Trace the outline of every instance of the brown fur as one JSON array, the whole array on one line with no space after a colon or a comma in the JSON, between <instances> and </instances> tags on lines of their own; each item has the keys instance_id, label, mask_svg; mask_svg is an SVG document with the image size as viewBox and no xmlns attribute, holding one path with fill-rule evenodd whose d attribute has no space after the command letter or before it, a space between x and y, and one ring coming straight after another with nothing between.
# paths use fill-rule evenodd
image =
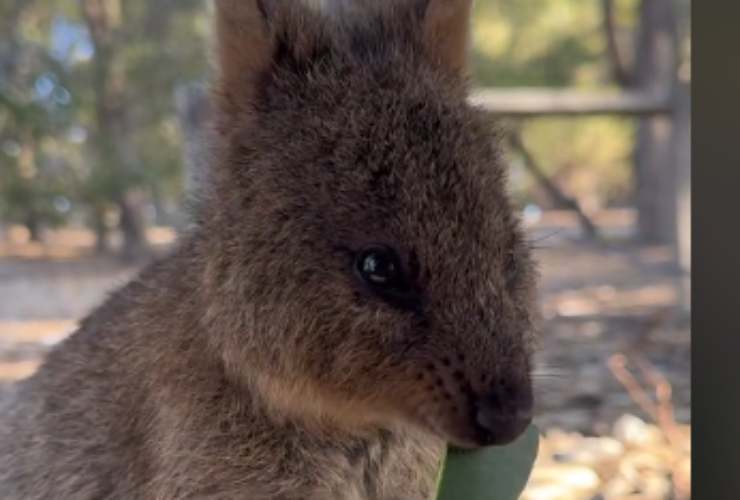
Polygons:
<instances>
[{"instance_id":1,"label":"brown fur","mask_svg":"<svg viewBox=\"0 0 740 500\"><path fill-rule=\"evenodd\" d=\"M505 175L490 124L482 112L467 106L463 62L469 0L405 0L368 5L361 19L348 15L331 20L292 1L217 0L219 78L215 87L218 135L210 168L199 197L195 224L170 256L154 264L83 321L78 331L53 351L36 375L20 383L4 411L0 433L0 491L5 499L265 499L418 500L430 498L445 442L465 446L482 445L475 410L492 398L514 413L531 392L529 367L534 315L534 270L505 189ZM420 306L408 311L373 294L353 273L353 254L376 242L394 246L413 275Z\"/></svg>"}]
</instances>

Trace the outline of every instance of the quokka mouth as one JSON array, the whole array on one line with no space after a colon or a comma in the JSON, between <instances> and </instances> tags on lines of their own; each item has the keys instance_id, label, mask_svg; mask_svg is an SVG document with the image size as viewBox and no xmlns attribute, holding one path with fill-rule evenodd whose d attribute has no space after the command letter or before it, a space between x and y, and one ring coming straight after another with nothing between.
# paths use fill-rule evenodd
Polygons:
<instances>
[{"instance_id":1,"label":"quokka mouth","mask_svg":"<svg viewBox=\"0 0 740 500\"><path fill-rule=\"evenodd\" d=\"M493 377L486 375L479 376L474 388L464 364L464 355L455 359L446 356L439 362L428 362L419 379L425 392L425 402L417 410L417 415L428 429L458 448L474 448L509 444L523 434L532 421L534 397L530 380L516 377Z\"/></svg>"}]
</instances>

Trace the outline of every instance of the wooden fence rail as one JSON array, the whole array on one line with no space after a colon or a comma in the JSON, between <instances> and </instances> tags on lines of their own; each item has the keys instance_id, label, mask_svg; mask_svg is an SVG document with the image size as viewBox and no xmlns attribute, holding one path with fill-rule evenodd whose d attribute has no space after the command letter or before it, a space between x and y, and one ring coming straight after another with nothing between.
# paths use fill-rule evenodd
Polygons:
<instances>
[{"instance_id":1,"label":"wooden fence rail","mask_svg":"<svg viewBox=\"0 0 740 500\"><path fill-rule=\"evenodd\" d=\"M513 89L479 89L472 92L471 102L486 109L497 116L512 117L524 117L554 115L576 116L581 115L657 115L670 113L673 106L669 95L636 91L628 92L622 91L615 93L552 89Z\"/></svg>"}]
</instances>

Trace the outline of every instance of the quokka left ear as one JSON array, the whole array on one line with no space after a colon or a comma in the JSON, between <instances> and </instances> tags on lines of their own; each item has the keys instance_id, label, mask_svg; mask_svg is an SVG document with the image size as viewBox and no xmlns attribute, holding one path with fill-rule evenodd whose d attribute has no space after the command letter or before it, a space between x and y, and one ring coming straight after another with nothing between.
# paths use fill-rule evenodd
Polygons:
<instances>
[{"instance_id":1,"label":"quokka left ear","mask_svg":"<svg viewBox=\"0 0 740 500\"><path fill-rule=\"evenodd\" d=\"M214 89L216 102L221 112L228 116L239 113L255 96L255 90L260 78L268 71L275 45L275 37L268 23L267 14L262 0L215 0L216 14L215 22L216 40L216 53L218 69L218 79Z\"/></svg>"},{"instance_id":2,"label":"quokka left ear","mask_svg":"<svg viewBox=\"0 0 740 500\"><path fill-rule=\"evenodd\" d=\"M316 11L300 0L215 0L215 15L217 80L213 89L216 105L219 109L219 127L228 129L236 121L248 120L254 106L260 98L260 85L276 68L277 59L288 53L295 59L311 52L321 30Z\"/></svg>"}]
</instances>

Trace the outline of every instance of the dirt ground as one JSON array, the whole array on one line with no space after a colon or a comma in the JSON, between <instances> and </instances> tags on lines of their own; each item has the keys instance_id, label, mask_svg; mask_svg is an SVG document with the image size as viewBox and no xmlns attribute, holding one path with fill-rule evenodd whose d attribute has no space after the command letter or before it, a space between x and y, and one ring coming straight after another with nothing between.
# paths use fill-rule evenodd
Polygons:
<instances>
[{"instance_id":1,"label":"dirt ground","mask_svg":"<svg viewBox=\"0 0 740 500\"><path fill-rule=\"evenodd\" d=\"M678 307L680 299L679 278L668 248L637 246L628 239L634 216L629 210L600 213L596 220L603 229L606 243L589 243L580 239L577 225L570 213L548 212L528 227L541 268L543 324L536 374L538 413L535 421L543 431L559 429L583 436L607 436L624 413L634 415L649 423L656 419L649 403L640 400L639 387L646 386L648 399L655 399L650 382L642 382L636 368L643 365L654 379L664 377L663 392L670 391L670 404L677 423L690 424L690 326L688 313ZM113 257L92 257L92 238L86 231L66 230L46 235L45 244L30 244L21 228L6 228L0 235L0 385L30 375L49 348L74 330L77 321L136 272L138 266L124 265ZM158 251L164 251L172 238L172 230L155 228L149 234ZM638 380L630 379L631 372L637 373Z\"/></svg>"}]
</instances>

